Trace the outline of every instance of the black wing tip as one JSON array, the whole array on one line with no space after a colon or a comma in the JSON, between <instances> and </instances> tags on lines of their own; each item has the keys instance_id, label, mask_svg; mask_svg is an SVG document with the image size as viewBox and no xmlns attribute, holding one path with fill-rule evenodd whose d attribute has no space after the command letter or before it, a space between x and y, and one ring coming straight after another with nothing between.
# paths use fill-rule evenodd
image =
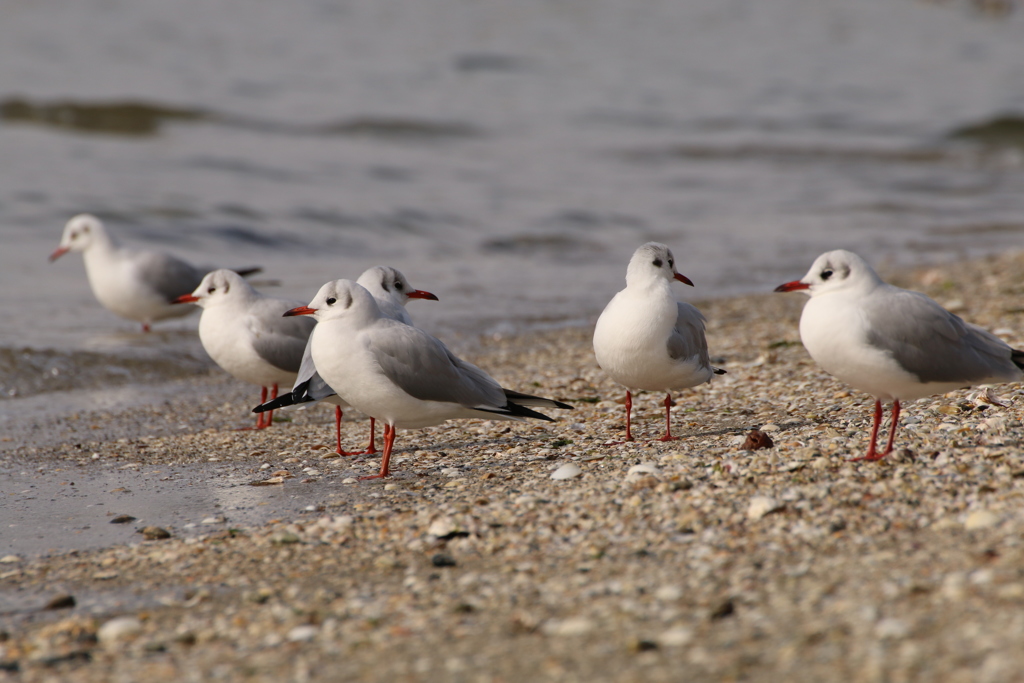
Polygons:
<instances>
[{"instance_id":1,"label":"black wing tip","mask_svg":"<svg viewBox=\"0 0 1024 683\"><path fill-rule=\"evenodd\" d=\"M263 268L260 266L251 266L249 267L233 269L237 274L244 277L262 272Z\"/></svg>"},{"instance_id":2,"label":"black wing tip","mask_svg":"<svg viewBox=\"0 0 1024 683\"><path fill-rule=\"evenodd\" d=\"M252 413L260 413L302 403L311 402L312 400L304 390L306 385L300 385L296 390L282 395L277 398L259 405L252 409Z\"/></svg>"},{"instance_id":3,"label":"black wing tip","mask_svg":"<svg viewBox=\"0 0 1024 683\"><path fill-rule=\"evenodd\" d=\"M726 370L721 368L713 367L713 370L714 374L719 375L727 374Z\"/></svg>"},{"instance_id":4,"label":"black wing tip","mask_svg":"<svg viewBox=\"0 0 1024 683\"><path fill-rule=\"evenodd\" d=\"M523 417L537 419L550 422L554 422L556 420L544 414L521 405L509 402L506 407L508 411L508 414L518 417Z\"/></svg>"},{"instance_id":5,"label":"black wing tip","mask_svg":"<svg viewBox=\"0 0 1024 683\"><path fill-rule=\"evenodd\" d=\"M1019 369L1024 370L1024 351L1016 349L1011 349L1011 360Z\"/></svg>"},{"instance_id":6,"label":"black wing tip","mask_svg":"<svg viewBox=\"0 0 1024 683\"><path fill-rule=\"evenodd\" d=\"M512 402L508 402L505 407L500 409L476 408L476 410L510 417L529 418L551 422L555 422L555 419L526 407Z\"/></svg>"},{"instance_id":7,"label":"black wing tip","mask_svg":"<svg viewBox=\"0 0 1024 683\"><path fill-rule=\"evenodd\" d=\"M531 395L507 389L503 389L507 400L511 402L519 400L537 402L537 404L547 407L552 407L569 410L574 409L574 406L554 399L550 399Z\"/></svg>"}]
</instances>

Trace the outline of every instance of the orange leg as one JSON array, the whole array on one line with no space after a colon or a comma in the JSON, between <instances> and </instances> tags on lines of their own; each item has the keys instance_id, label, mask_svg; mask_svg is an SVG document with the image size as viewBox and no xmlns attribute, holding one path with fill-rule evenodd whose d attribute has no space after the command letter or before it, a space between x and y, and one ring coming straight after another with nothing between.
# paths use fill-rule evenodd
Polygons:
<instances>
[{"instance_id":1,"label":"orange leg","mask_svg":"<svg viewBox=\"0 0 1024 683\"><path fill-rule=\"evenodd\" d=\"M273 410L265 412L266 417L264 422L261 428L267 428L271 426L272 422L273 414ZM278 397L278 385L274 384L272 387L272 392L270 398L272 401ZM264 393L266 390L264 387Z\"/></svg>"},{"instance_id":2,"label":"orange leg","mask_svg":"<svg viewBox=\"0 0 1024 683\"><path fill-rule=\"evenodd\" d=\"M625 441L629 442L634 440L631 433L631 419L632 399L631 392L627 389L625 402L626 416L626 437Z\"/></svg>"},{"instance_id":3,"label":"orange leg","mask_svg":"<svg viewBox=\"0 0 1024 683\"><path fill-rule=\"evenodd\" d=\"M264 428L267 421L267 412L257 414L255 429L260 429ZM261 393L260 404L266 403L268 390L265 386L261 388Z\"/></svg>"},{"instance_id":4,"label":"orange leg","mask_svg":"<svg viewBox=\"0 0 1024 683\"><path fill-rule=\"evenodd\" d=\"M361 480L370 479L385 478L390 475L389 464L390 459L396 434L396 428L390 425L385 425L384 430L384 448L382 456L381 471L376 475L371 475L360 477Z\"/></svg>"},{"instance_id":5,"label":"orange leg","mask_svg":"<svg viewBox=\"0 0 1024 683\"><path fill-rule=\"evenodd\" d=\"M364 454L373 454L377 453L375 446L375 418L371 417L370 420L370 437L369 444L368 448L364 452ZM385 430L387 430L387 426L385 426Z\"/></svg>"},{"instance_id":6,"label":"orange leg","mask_svg":"<svg viewBox=\"0 0 1024 683\"><path fill-rule=\"evenodd\" d=\"M893 447L894 439L897 429L901 406L899 400L895 399L893 405L891 415L891 419L890 432L885 450L881 455L883 457L889 454Z\"/></svg>"},{"instance_id":7,"label":"orange leg","mask_svg":"<svg viewBox=\"0 0 1024 683\"><path fill-rule=\"evenodd\" d=\"M671 435L671 431L670 408L675 404L671 397L670 391L666 396L664 403L666 414L666 430L665 435L658 440L663 442L668 441L678 440L678 437L674 437Z\"/></svg>"},{"instance_id":8,"label":"orange leg","mask_svg":"<svg viewBox=\"0 0 1024 683\"><path fill-rule=\"evenodd\" d=\"M876 454L876 440L883 414L882 405L880 400L876 400L874 414L873 423L868 451L866 455L862 457L853 459L852 461L859 461L863 460L868 461L880 460L886 453Z\"/></svg>"},{"instance_id":9,"label":"orange leg","mask_svg":"<svg viewBox=\"0 0 1024 683\"><path fill-rule=\"evenodd\" d=\"M353 454L351 453L344 451L341 445L341 428L343 413L339 405L335 407L336 428L336 435L337 445L336 454L343 456L349 456Z\"/></svg>"}]
</instances>

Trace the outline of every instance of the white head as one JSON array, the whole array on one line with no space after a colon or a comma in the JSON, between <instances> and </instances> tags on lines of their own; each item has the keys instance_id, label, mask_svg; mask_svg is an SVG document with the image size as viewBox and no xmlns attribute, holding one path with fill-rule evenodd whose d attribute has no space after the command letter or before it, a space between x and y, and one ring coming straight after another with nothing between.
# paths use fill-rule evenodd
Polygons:
<instances>
[{"instance_id":1,"label":"white head","mask_svg":"<svg viewBox=\"0 0 1024 683\"><path fill-rule=\"evenodd\" d=\"M352 281L341 279L325 283L308 305L295 308L286 312L284 316L311 315L319 322L341 319L346 319L352 322L367 322L382 316L381 311L373 297L366 288Z\"/></svg>"},{"instance_id":2,"label":"white head","mask_svg":"<svg viewBox=\"0 0 1024 683\"><path fill-rule=\"evenodd\" d=\"M49 260L53 261L69 251L83 252L97 242L111 242L101 221L94 216L87 214L80 214L69 220L64 229L59 247L50 255Z\"/></svg>"},{"instance_id":3,"label":"white head","mask_svg":"<svg viewBox=\"0 0 1024 683\"><path fill-rule=\"evenodd\" d=\"M239 275L235 272L227 269L218 269L207 274L196 289L190 294L186 294L178 297L171 303L194 303L205 309L227 304L247 298L255 293L251 286Z\"/></svg>"},{"instance_id":4,"label":"white head","mask_svg":"<svg viewBox=\"0 0 1024 683\"><path fill-rule=\"evenodd\" d=\"M874 270L859 256L852 252L840 249L824 253L817 258L806 275L800 280L786 283L776 288L775 292L802 291L810 296L856 287L869 287L882 282Z\"/></svg>"},{"instance_id":5,"label":"white head","mask_svg":"<svg viewBox=\"0 0 1024 683\"><path fill-rule=\"evenodd\" d=\"M414 289L408 282L403 274L395 268L387 266L376 266L368 269L358 278L357 283L369 291L374 298L380 300L388 300L397 305L404 306L412 299L419 299L438 300L434 294L425 291Z\"/></svg>"},{"instance_id":6,"label":"white head","mask_svg":"<svg viewBox=\"0 0 1024 683\"><path fill-rule=\"evenodd\" d=\"M648 242L637 249L634 253L627 268L626 281L628 285L647 285L663 280L670 281L677 280L693 287L691 280L675 271L675 259L671 251L666 245L655 242Z\"/></svg>"}]
</instances>

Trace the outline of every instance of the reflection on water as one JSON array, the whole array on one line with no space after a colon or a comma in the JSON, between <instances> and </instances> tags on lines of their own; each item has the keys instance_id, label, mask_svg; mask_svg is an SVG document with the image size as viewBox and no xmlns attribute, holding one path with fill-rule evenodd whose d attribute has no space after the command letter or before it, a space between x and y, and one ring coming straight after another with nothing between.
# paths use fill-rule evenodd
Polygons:
<instances>
[{"instance_id":1,"label":"reflection on water","mask_svg":"<svg viewBox=\"0 0 1024 683\"><path fill-rule=\"evenodd\" d=\"M33 102L20 97L0 101L0 120L12 123L27 123L49 126L74 132L137 136L156 135L163 123L169 121L204 122L273 134L365 137L404 142L422 142L480 137L484 131L470 123L422 120L390 117L360 117L323 124L302 125L251 118L203 110L133 102L93 102L77 101Z\"/></svg>"},{"instance_id":2,"label":"reflection on water","mask_svg":"<svg viewBox=\"0 0 1024 683\"><path fill-rule=\"evenodd\" d=\"M91 103L71 101L61 101L46 103L36 103L20 98L12 98L0 102L0 119L10 122L40 124L74 131L128 135L152 135L158 132L160 126L165 120L184 121L197 121L210 117L201 110L165 107L134 102Z\"/></svg>"},{"instance_id":3,"label":"reflection on water","mask_svg":"<svg viewBox=\"0 0 1024 683\"><path fill-rule=\"evenodd\" d=\"M989 146L1007 146L1024 147L1024 116L1007 115L958 128L951 132L950 138L968 140L979 142Z\"/></svg>"}]
</instances>

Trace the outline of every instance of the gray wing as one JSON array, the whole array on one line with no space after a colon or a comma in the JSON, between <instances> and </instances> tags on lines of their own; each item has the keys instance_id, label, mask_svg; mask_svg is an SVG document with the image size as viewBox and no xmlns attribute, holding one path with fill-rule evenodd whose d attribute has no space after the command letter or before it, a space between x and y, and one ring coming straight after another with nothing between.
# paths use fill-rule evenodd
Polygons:
<instances>
[{"instance_id":1,"label":"gray wing","mask_svg":"<svg viewBox=\"0 0 1024 683\"><path fill-rule=\"evenodd\" d=\"M677 302L677 318L675 326L669 336L667 344L668 354L673 360L686 361L696 358L702 367L710 367L710 358L705 333L705 318L697 308L687 303Z\"/></svg>"},{"instance_id":2,"label":"gray wing","mask_svg":"<svg viewBox=\"0 0 1024 683\"><path fill-rule=\"evenodd\" d=\"M508 404L500 385L479 368L454 356L440 341L415 327L394 322L380 327L371 335L370 346L385 376L410 395L421 400L457 403L468 408L501 408Z\"/></svg>"},{"instance_id":3,"label":"gray wing","mask_svg":"<svg viewBox=\"0 0 1024 683\"><path fill-rule=\"evenodd\" d=\"M335 391L325 382L319 374L312 359L311 350L311 334L305 347L293 391L302 384L308 382L304 393L312 400L319 401L337 395Z\"/></svg>"},{"instance_id":4,"label":"gray wing","mask_svg":"<svg viewBox=\"0 0 1024 683\"><path fill-rule=\"evenodd\" d=\"M965 322L923 294L891 287L886 289L877 303L866 310L866 319L869 324L868 343L890 353L901 366L924 383L976 383L997 379L1016 380L1020 373L1011 360L1013 351L1008 345L987 331Z\"/></svg>"},{"instance_id":5,"label":"gray wing","mask_svg":"<svg viewBox=\"0 0 1024 683\"><path fill-rule=\"evenodd\" d=\"M261 358L276 367L289 372L298 372L301 368L305 350L316 320L304 316L283 317L283 312L303 304L267 297L254 302L249 315L249 330L253 347Z\"/></svg>"},{"instance_id":6,"label":"gray wing","mask_svg":"<svg viewBox=\"0 0 1024 683\"><path fill-rule=\"evenodd\" d=\"M133 261L140 279L166 299L169 303L179 296L191 293L201 282L205 272L182 260L165 253L133 250L129 256Z\"/></svg>"}]
</instances>

